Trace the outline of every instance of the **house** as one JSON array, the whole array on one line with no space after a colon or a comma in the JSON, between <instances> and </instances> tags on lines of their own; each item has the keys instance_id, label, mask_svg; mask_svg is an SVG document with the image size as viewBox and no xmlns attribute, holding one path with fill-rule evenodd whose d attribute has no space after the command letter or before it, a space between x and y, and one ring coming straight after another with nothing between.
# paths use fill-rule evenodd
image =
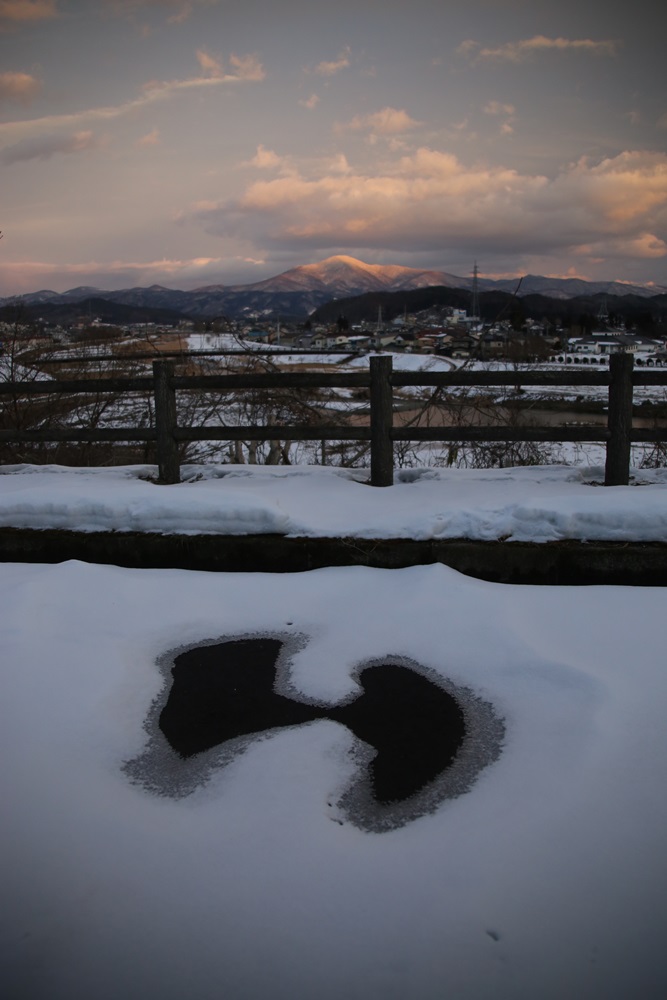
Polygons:
<instances>
[{"instance_id":1,"label":"house","mask_svg":"<svg viewBox=\"0 0 667 1000\"><path fill-rule=\"evenodd\" d=\"M438 353L441 353L453 358L465 359L471 357L477 350L479 346L478 340L468 334L457 332L453 332L440 338L437 350Z\"/></svg>"},{"instance_id":2,"label":"house","mask_svg":"<svg viewBox=\"0 0 667 1000\"><path fill-rule=\"evenodd\" d=\"M268 343L269 341L270 335L268 331L257 328L251 328L251 329L243 333L243 338L256 343Z\"/></svg>"},{"instance_id":3,"label":"house","mask_svg":"<svg viewBox=\"0 0 667 1000\"><path fill-rule=\"evenodd\" d=\"M506 350L510 337L509 332L505 330L496 329L493 329L481 334L479 338L479 345L480 353L484 356L493 353L497 353Z\"/></svg>"},{"instance_id":4,"label":"house","mask_svg":"<svg viewBox=\"0 0 667 1000\"><path fill-rule=\"evenodd\" d=\"M362 352L370 349L371 345L371 338L366 335L352 335L347 338L350 350L361 353Z\"/></svg>"}]
</instances>

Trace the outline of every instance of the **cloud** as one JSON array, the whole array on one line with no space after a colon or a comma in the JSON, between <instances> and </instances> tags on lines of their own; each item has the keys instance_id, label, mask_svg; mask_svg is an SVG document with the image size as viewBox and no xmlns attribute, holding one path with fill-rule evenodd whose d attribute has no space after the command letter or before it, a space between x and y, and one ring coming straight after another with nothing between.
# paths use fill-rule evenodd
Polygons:
<instances>
[{"instance_id":1,"label":"cloud","mask_svg":"<svg viewBox=\"0 0 667 1000\"><path fill-rule=\"evenodd\" d=\"M493 100L487 103L484 108L484 113L491 115L513 115L515 112L515 107L510 104L503 104L497 101Z\"/></svg>"},{"instance_id":2,"label":"cloud","mask_svg":"<svg viewBox=\"0 0 667 1000\"><path fill-rule=\"evenodd\" d=\"M214 76L204 75L183 80L163 81L152 81L146 84L139 96L119 105L93 108L69 114L63 114L0 124L0 144L25 135L32 135L56 128L76 128L92 121L106 121L119 118L160 101L168 100L176 94L190 90L251 82L261 82L265 77L263 67L255 55L237 56L233 54L228 58L233 71ZM206 55L206 60L218 63Z\"/></svg>"},{"instance_id":3,"label":"cloud","mask_svg":"<svg viewBox=\"0 0 667 1000\"><path fill-rule=\"evenodd\" d=\"M309 98L305 99L299 100L299 105L308 109L312 110L316 107L320 100L317 94L313 93Z\"/></svg>"},{"instance_id":4,"label":"cloud","mask_svg":"<svg viewBox=\"0 0 667 1000\"><path fill-rule=\"evenodd\" d=\"M469 58L474 56L475 63L485 59L517 63L524 62L540 54L550 51L564 52L569 51L589 52L595 55L615 56L618 45L616 41L607 39L601 40L583 39L549 38L540 34L531 38L508 43L494 48L483 48L476 42L467 39L457 48L457 53Z\"/></svg>"},{"instance_id":5,"label":"cloud","mask_svg":"<svg viewBox=\"0 0 667 1000\"><path fill-rule=\"evenodd\" d=\"M0 0L0 22L4 21L17 23L24 22L31 22L57 17L56 0Z\"/></svg>"},{"instance_id":6,"label":"cloud","mask_svg":"<svg viewBox=\"0 0 667 1000\"><path fill-rule=\"evenodd\" d=\"M240 164L244 168L250 167L262 170L270 170L277 171L284 177L299 177L299 169L293 157L279 154L259 143L255 154L251 159ZM310 159L310 167L313 172L324 175L328 174L337 175L350 173L351 168L345 154L338 153L333 156ZM207 202L205 207L212 210L218 207L218 202ZM201 201L195 207L195 211L200 211L202 207Z\"/></svg>"},{"instance_id":7,"label":"cloud","mask_svg":"<svg viewBox=\"0 0 667 1000\"><path fill-rule=\"evenodd\" d=\"M146 148L158 145L160 144L160 136L158 128L154 128L152 131L139 138L136 142L135 145Z\"/></svg>"},{"instance_id":8,"label":"cloud","mask_svg":"<svg viewBox=\"0 0 667 1000\"><path fill-rule=\"evenodd\" d=\"M279 154L272 150L266 148L260 144L254 157L248 161L241 162L240 166L244 168L249 166L261 169L268 169L279 170L282 176L300 176L300 170L296 159L292 156ZM311 157L308 161L309 169L312 174L325 175L329 173L336 174L350 172L351 168L347 159L343 153L337 153L331 156ZM217 200L213 204L218 205Z\"/></svg>"},{"instance_id":9,"label":"cloud","mask_svg":"<svg viewBox=\"0 0 667 1000\"><path fill-rule=\"evenodd\" d=\"M210 55L204 50L197 50L196 55L204 76L218 79L222 78L223 74L222 65L221 61Z\"/></svg>"},{"instance_id":10,"label":"cloud","mask_svg":"<svg viewBox=\"0 0 667 1000\"><path fill-rule=\"evenodd\" d=\"M167 23L182 23L191 15L197 6L212 6L217 4L220 0L106 0L107 5L118 13L131 16L146 8L163 8L167 12L171 12L167 18Z\"/></svg>"},{"instance_id":11,"label":"cloud","mask_svg":"<svg viewBox=\"0 0 667 1000\"><path fill-rule=\"evenodd\" d=\"M390 107L386 107L377 112L362 116L355 116L344 128L352 130L367 130L378 135L392 135L401 134L424 124L412 118L405 110Z\"/></svg>"},{"instance_id":12,"label":"cloud","mask_svg":"<svg viewBox=\"0 0 667 1000\"><path fill-rule=\"evenodd\" d=\"M275 168L280 167L284 160L272 150L266 149L261 143L257 148L256 155L246 164L260 169Z\"/></svg>"},{"instance_id":13,"label":"cloud","mask_svg":"<svg viewBox=\"0 0 667 1000\"><path fill-rule=\"evenodd\" d=\"M322 76L330 76L334 75L343 69L349 67L350 63L349 56L350 50L347 46L338 56L334 61L325 61L321 62L315 67L314 72Z\"/></svg>"},{"instance_id":14,"label":"cloud","mask_svg":"<svg viewBox=\"0 0 667 1000\"><path fill-rule=\"evenodd\" d=\"M571 251L578 256L586 256L594 258L614 258L659 259L667 257L667 242L651 233L640 233L637 237L601 240L590 244L584 244Z\"/></svg>"},{"instance_id":15,"label":"cloud","mask_svg":"<svg viewBox=\"0 0 667 1000\"><path fill-rule=\"evenodd\" d=\"M341 153L339 153L325 164L325 169L327 169L334 174L347 174L351 173L352 169L345 155Z\"/></svg>"},{"instance_id":16,"label":"cloud","mask_svg":"<svg viewBox=\"0 0 667 1000\"><path fill-rule=\"evenodd\" d=\"M192 216L210 235L242 237L259 248L301 251L347 247L408 252L440 250L445 248L472 253L578 253L585 256L605 246L617 253L621 246L628 255L639 258L667 256L667 154L632 151L595 163L583 159L550 178L501 167L464 164L451 153L423 147L411 154L387 159L379 171L355 169L345 160L345 170L324 169L322 161L304 161L284 175L250 182L240 198L194 208Z\"/></svg>"},{"instance_id":17,"label":"cloud","mask_svg":"<svg viewBox=\"0 0 667 1000\"><path fill-rule=\"evenodd\" d=\"M239 57L232 53L229 60L236 73L222 78L228 81L232 80L253 81L263 81L266 75L262 65L257 56L253 54Z\"/></svg>"},{"instance_id":18,"label":"cloud","mask_svg":"<svg viewBox=\"0 0 667 1000\"><path fill-rule=\"evenodd\" d=\"M101 144L101 140L91 131L82 131L70 134L55 134L25 139L5 149L2 154L3 163L9 164L36 159L46 160L57 154L67 154L83 152L98 148Z\"/></svg>"},{"instance_id":19,"label":"cloud","mask_svg":"<svg viewBox=\"0 0 667 1000\"><path fill-rule=\"evenodd\" d=\"M0 73L0 100L18 100L23 102L27 102L35 96L41 90L41 84L36 78L29 74L21 72L9 72Z\"/></svg>"},{"instance_id":20,"label":"cloud","mask_svg":"<svg viewBox=\"0 0 667 1000\"><path fill-rule=\"evenodd\" d=\"M460 44L456 50L456 54L466 57L470 57L480 46L475 40L467 39Z\"/></svg>"},{"instance_id":21,"label":"cloud","mask_svg":"<svg viewBox=\"0 0 667 1000\"><path fill-rule=\"evenodd\" d=\"M626 230L622 235L628 236L643 232L642 220L656 215L662 220L663 228L667 221L667 155L660 153L628 151L594 164L586 157L577 162L560 180L559 190L565 195L558 207L565 207L564 202L572 195L584 198L590 212L605 220L611 233L617 229Z\"/></svg>"},{"instance_id":22,"label":"cloud","mask_svg":"<svg viewBox=\"0 0 667 1000\"><path fill-rule=\"evenodd\" d=\"M47 287L63 290L84 283L98 287L113 288L131 287L141 284L169 283L175 286L197 287L209 283L220 281L220 275L240 266L246 272L265 262L247 257L201 257L186 259L164 259L141 262L114 259L110 261L88 261L84 263L65 264L37 261L19 261L3 263L3 273L6 287L11 288L11 294L20 294L38 287ZM256 280L254 274L247 280Z\"/></svg>"},{"instance_id":23,"label":"cloud","mask_svg":"<svg viewBox=\"0 0 667 1000\"><path fill-rule=\"evenodd\" d=\"M513 133L516 119L515 114L515 107L510 104L504 104L495 100L490 100L483 108L484 113L491 116L503 116L504 120L500 126L500 133L508 135Z\"/></svg>"}]
</instances>

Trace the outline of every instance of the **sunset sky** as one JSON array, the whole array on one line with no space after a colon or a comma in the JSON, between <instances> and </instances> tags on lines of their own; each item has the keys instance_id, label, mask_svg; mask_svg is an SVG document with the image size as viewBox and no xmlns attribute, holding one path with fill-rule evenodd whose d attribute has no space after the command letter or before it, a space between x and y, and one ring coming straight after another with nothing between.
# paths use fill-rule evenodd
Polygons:
<instances>
[{"instance_id":1,"label":"sunset sky","mask_svg":"<svg viewBox=\"0 0 667 1000\"><path fill-rule=\"evenodd\" d=\"M503 0L42 0L0 0L0 295L87 285L108 289L156 283L185 289L205 284L251 282L342 252L372 263L434 268L469 276L476 258L484 276L540 274L667 284L667 58L655 1Z\"/></svg>"}]
</instances>

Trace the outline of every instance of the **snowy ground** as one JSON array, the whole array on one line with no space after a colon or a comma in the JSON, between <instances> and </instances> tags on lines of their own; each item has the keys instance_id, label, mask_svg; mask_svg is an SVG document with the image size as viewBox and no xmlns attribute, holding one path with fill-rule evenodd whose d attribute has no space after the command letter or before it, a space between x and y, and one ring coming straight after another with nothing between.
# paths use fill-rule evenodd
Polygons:
<instances>
[{"instance_id":1,"label":"snowy ground","mask_svg":"<svg viewBox=\"0 0 667 1000\"><path fill-rule=\"evenodd\" d=\"M440 565L397 570L333 568L298 574L216 574L171 570L135 570L73 562L57 565L0 564L1 774L0 981L7 1000L313 1000L564 1000L661 1000L666 995L667 861L665 617L667 590L660 588L506 586L474 581ZM137 477L150 469L74 470L13 467L0 476L1 524L119 529L272 531L430 536L467 527L476 536L666 538L667 473L645 473L634 487L596 488L601 471L554 468L405 475L392 489L372 490L354 474L328 469L217 468L176 487L161 487ZM395 659L490 706L504 725L503 746L465 794L440 801L387 832L376 832L344 808L345 794L365 764L347 727L325 720L267 733L230 758L209 750L197 784L182 798L169 794L170 777L183 766L153 723L168 686L172 652L211 641L258 635L286 639L285 681L296 699L327 706L355 698L361 668ZM129 777L127 766L152 746L153 777L163 767L162 794Z\"/></svg>"},{"instance_id":2,"label":"snowy ground","mask_svg":"<svg viewBox=\"0 0 667 1000\"><path fill-rule=\"evenodd\" d=\"M228 465L184 466L182 483L168 487L155 484L156 467L81 468L21 465L0 467L0 526L97 530L138 530L168 533L277 533L295 536L329 536L498 539L541 542L563 539L645 541L667 541L667 469L633 470L632 486L603 488L604 472L601 467L550 466L484 470L431 468L398 470L393 488L373 488L367 485L368 471L315 466L270 466Z\"/></svg>"}]
</instances>

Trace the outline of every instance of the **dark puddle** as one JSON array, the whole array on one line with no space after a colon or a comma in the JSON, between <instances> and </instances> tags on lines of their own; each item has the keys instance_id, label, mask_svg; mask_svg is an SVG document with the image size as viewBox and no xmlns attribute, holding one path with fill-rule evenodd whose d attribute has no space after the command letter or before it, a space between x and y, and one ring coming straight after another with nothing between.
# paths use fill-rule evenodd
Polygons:
<instances>
[{"instance_id":1,"label":"dark puddle","mask_svg":"<svg viewBox=\"0 0 667 1000\"><path fill-rule=\"evenodd\" d=\"M159 726L173 749L186 758L239 737L281 727L294 726L324 718L347 726L357 737L377 750L370 766L371 788L378 803L406 800L432 781L452 762L465 736L464 715L452 696L410 668L389 663L365 668L358 676L364 693L350 703L328 708L297 701L276 692L277 664L282 642L272 639L245 639L192 649L177 656L172 670L173 682L166 704L159 717Z\"/></svg>"},{"instance_id":2,"label":"dark puddle","mask_svg":"<svg viewBox=\"0 0 667 1000\"><path fill-rule=\"evenodd\" d=\"M190 648L162 663L172 683L150 712L147 728L152 737L144 754L124 766L124 771L152 790L179 797L196 790L216 767L226 764L253 739L272 731L325 719L346 726L363 746L357 753L360 774L337 804L347 818L362 828L378 831L392 829L435 809L443 799L456 797L469 789L480 770L499 755L505 728L491 706L464 688L457 687L406 659L390 657L364 665L355 675L363 692L344 703L330 706L302 701L286 675L286 653L295 651L295 639L255 636L214 642ZM171 759L165 756L164 738L172 751Z\"/></svg>"}]
</instances>

